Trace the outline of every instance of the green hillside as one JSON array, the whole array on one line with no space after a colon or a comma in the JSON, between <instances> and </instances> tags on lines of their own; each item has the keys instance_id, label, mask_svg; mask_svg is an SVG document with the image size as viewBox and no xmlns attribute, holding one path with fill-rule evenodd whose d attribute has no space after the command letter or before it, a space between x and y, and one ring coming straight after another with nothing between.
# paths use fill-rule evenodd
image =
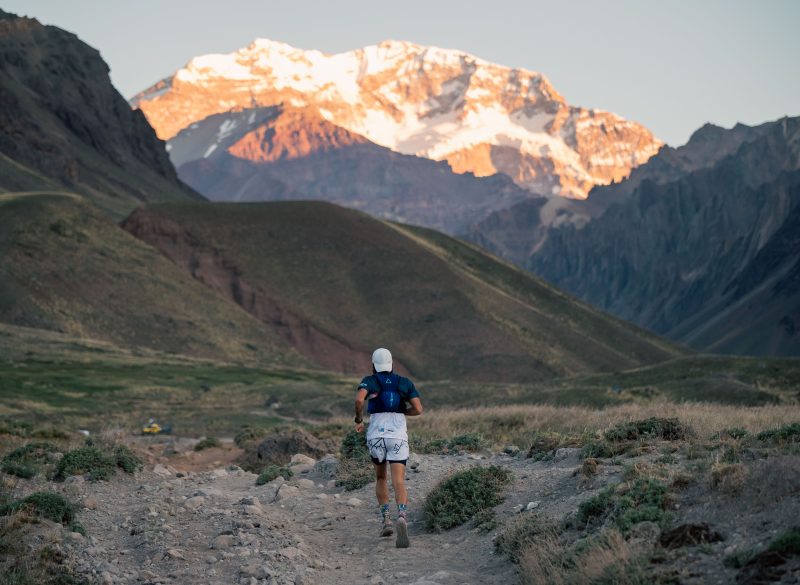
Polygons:
<instances>
[{"instance_id":1,"label":"green hillside","mask_svg":"<svg viewBox=\"0 0 800 585\"><path fill-rule=\"evenodd\" d=\"M369 367L369 352L379 344L393 349L400 370L427 379L528 382L585 373L626 369L683 355L682 349L593 309L555 290L540 280L475 248L433 231L387 223L358 212L319 202L285 202L257 204L158 204L139 210L123 222L123 227L156 248L223 297L235 302L263 321L282 330L299 352L326 368L347 372L363 371Z\"/></svg>"},{"instance_id":2,"label":"green hillside","mask_svg":"<svg viewBox=\"0 0 800 585\"><path fill-rule=\"evenodd\" d=\"M276 332L268 328L235 305L221 300L209 290L184 274L156 251L122 230L104 214L76 194L0 195L0 322L64 332L77 336L105 340L129 347L144 347L173 353L233 360L261 360L268 364L301 365L305 363Z\"/></svg>"}]
</instances>

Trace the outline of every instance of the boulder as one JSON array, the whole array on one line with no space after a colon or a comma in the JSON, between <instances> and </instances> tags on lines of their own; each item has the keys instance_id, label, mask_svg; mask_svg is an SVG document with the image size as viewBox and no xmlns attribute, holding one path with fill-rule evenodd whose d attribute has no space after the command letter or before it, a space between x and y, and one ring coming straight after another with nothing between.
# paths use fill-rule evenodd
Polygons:
<instances>
[{"instance_id":1,"label":"boulder","mask_svg":"<svg viewBox=\"0 0 800 585\"><path fill-rule=\"evenodd\" d=\"M280 465L285 465L291 461L293 456L301 454L317 459L332 451L331 441L324 441L317 438L302 429L293 429L267 436L257 447L256 456L260 464L264 466L271 464Z\"/></svg>"}]
</instances>

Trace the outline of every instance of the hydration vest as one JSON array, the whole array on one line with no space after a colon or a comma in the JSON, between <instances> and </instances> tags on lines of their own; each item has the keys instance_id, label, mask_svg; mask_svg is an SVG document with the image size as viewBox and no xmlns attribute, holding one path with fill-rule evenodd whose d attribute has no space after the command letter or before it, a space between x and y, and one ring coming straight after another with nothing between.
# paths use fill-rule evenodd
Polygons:
<instances>
[{"instance_id":1,"label":"hydration vest","mask_svg":"<svg viewBox=\"0 0 800 585\"><path fill-rule=\"evenodd\" d=\"M405 409L404 401L399 388L400 376L392 372L380 372L372 375L377 381L380 389L377 393L371 392L368 396L369 400L367 406L367 410L369 414L389 412L403 412Z\"/></svg>"}]
</instances>

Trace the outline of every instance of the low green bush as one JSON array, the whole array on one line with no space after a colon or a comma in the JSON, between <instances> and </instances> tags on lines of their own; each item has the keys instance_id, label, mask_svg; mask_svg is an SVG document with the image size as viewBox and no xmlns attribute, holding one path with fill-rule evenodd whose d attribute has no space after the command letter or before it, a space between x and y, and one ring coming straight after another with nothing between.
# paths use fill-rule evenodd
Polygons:
<instances>
[{"instance_id":1,"label":"low green bush","mask_svg":"<svg viewBox=\"0 0 800 585\"><path fill-rule=\"evenodd\" d=\"M639 477L631 481L618 485L608 487L579 505L577 519L580 523L587 524L592 520L604 518L610 516L623 534L627 533L633 525L643 521L654 521L663 527L668 523L670 516L665 510L666 504L667 488L659 479Z\"/></svg>"},{"instance_id":2,"label":"low green bush","mask_svg":"<svg viewBox=\"0 0 800 585\"><path fill-rule=\"evenodd\" d=\"M222 444L218 438L211 436L213 437L206 437L200 440L194 447L194 451L201 451L210 448L218 448L222 447Z\"/></svg>"},{"instance_id":3,"label":"low green bush","mask_svg":"<svg viewBox=\"0 0 800 585\"><path fill-rule=\"evenodd\" d=\"M342 440L340 447L340 451L341 459L346 460L365 461L369 461L370 457L366 442L367 425L365 425L365 430L360 433L352 429L346 434Z\"/></svg>"},{"instance_id":4,"label":"low green bush","mask_svg":"<svg viewBox=\"0 0 800 585\"><path fill-rule=\"evenodd\" d=\"M484 449L488 446L488 442L479 433L469 433L446 439L443 438L419 441L415 446L415 450L421 453L430 454L446 454L462 452L475 452Z\"/></svg>"},{"instance_id":5,"label":"low green bush","mask_svg":"<svg viewBox=\"0 0 800 585\"><path fill-rule=\"evenodd\" d=\"M108 480L119 468L128 473L133 473L142 468L142 462L133 453L130 449L122 445L116 445L103 449L97 446L86 446L66 453L57 464L53 477L57 481L63 481L66 477L74 475L88 475L90 481Z\"/></svg>"},{"instance_id":6,"label":"low green bush","mask_svg":"<svg viewBox=\"0 0 800 585\"><path fill-rule=\"evenodd\" d=\"M270 465L259 474L256 481L256 485L262 485L274 480L278 477L282 477L287 480L294 475L291 469L284 466Z\"/></svg>"},{"instance_id":7,"label":"low green bush","mask_svg":"<svg viewBox=\"0 0 800 585\"><path fill-rule=\"evenodd\" d=\"M776 537L768 546L767 550L788 556L800 555L800 527L794 527Z\"/></svg>"},{"instance_id":8,"label":"low green bush","mask_svg":"<svg viewBox=\"0 0 800 585\"><path fill-rule=\"evenodd\" d=\"M114 447L113 454L116 465L126 473L132 474L144 467L142 461L127 447L123 445L118 445Z\"/></svg>"},{"instance_id":9,"label":"low green bush","mask_svg":"<svg viewBox=\"0 0 800 585\"><path fill-rule=\"evenodd\" d=\"M625 452L628 446L626 444L616 443L612 443L608 441L603 440L587 443L582 450L582 458L612 458Z\"/></svg>"},{"instance_id":10,"label":"low green bush","mask_svg":"<svg viewBox=\"0 0 800 585\"><path fill-rule=\"evenodd\" d=\"M475 467L458 472L443 480L431 490L425 501L423 509L426 528L430 531L439 531L461 525L483 510L494 507L502 501L500 493L503 487L511 481L512 475L509 470L495 466L489 467Z\"/></svg>"},{"instance_id":11,"label":"low green bush","mask_svg":"<svg viewBox=\"0 0 800 585\"><path fill-rule=\"evenodd\" d=\"M28 479L33 477L39 473L44 465L48 462L48 454L59 451L56 446L46 442L32 442L17 448L5 455L0 463L0 468L3 472L23 478Z\"/></svg>"},{"instance_id":12,"label":"low green bush","mask_svg":"<svg viewBox=\"0 0 800 585\"><path fill-rule=\"evenodd\" d=\"M607 513L614 503L614 499L616 486L610 486L581 503L578 508L577 516L577 520L583 524L588 524L592 519L603 517Z\"/></svg>"},{"instance_id":13,"label":"low green bush","mask_svg":"<svg viewBox=\"0 0 800 585\"><path fill-rule=\"evenodd\" d=\"M785 425L776 429L772 429L760 432L756 437L758 440L776 443L791 443L800 442L800 422Z\"/></svg>"},{"instance_id":14,"label":"low green bush","mask_svg":"<svg viewBox=\"0 0 800 585\"><path fill-rule=\"evenodd\" d=\"M638 478L630 485L627 493L621 495L616 503L614 510L617 526L623 534L627 533L633 525L643 521L652 521L664 527L669 519L669 514L665 511L667 487L658 480L651 478Z\"/></svg>"},{"instance_id":15,"label":"low green bush","mask_svg":"<svg viewBox=\"0 0 800 585\"><path fill-rule=\"evenodd\" d=\"M691 430L675 418L652 417L647 419L620 423L605 432L604 436L607 440L616 442L646 439L681 440L687 438Z\"/></svg>"},{"instance_id":16,"label":"low green bush","mask_svg":"<svg viewBox=\"0 0 800 585\"><path fill-rule=\"evenodd\" d=\"M24 479L29 479L35 477L39 471L33 466L10 461L3 461L0 465L0 470L8 474Z\"/></svg>"},{"instance_id":17,"label":"low green bush","mask_svg":"<svg viewBox=\"0 0 800 585\"><path fill-rule=\"evenodd\" d=\"M102 452L96 447L83 447L66 453L58 463L53 479L57 481L63 481L66 477L76 475L88 475L91 481L107 480L116 472L116 462L114 458Z\"/></svg>"},{"instance_id":18,"label":"low green bush","mask_svg":"<svg viewBox=\"0 0 800 585\"><path fill-rule=\"evenodd\" d=\"M22 509L29 509L38 516L46 518L67 525L75 520L75 514L77 507L68 500L59 494L52 492L36 492L24 498L10 503L0 507L0 515L8 515L13 513Z\"/></svg>"}]
</instances>

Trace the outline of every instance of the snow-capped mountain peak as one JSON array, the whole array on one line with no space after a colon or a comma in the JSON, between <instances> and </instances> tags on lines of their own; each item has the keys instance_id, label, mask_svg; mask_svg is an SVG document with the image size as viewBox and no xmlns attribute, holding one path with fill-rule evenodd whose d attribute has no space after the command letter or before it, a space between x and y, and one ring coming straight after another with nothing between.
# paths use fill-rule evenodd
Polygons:
<instances>
[{"instance_id":1,"label":"snow-capped mountain peak","mask_svg":"<svg viewBox=\"0 0 800 585\"><path fill-rule=\"evenodd\" d=\"M592 186L620 180L660 149L661 144L647 129L607 112L570 106L541 73L497 65L461 51L392 40L348 52L333 54L295 48L284 43L260 38L234 53L197 56L171 77L136 96L131 103L141 108L162 139L169 139L191 123L223 111L282 104L295 107L314 107L327 121L401 153L448 161L454 170L483 176L503 172L526 188L542 194L584 197Z\"/></svg>"}]
</instances>

